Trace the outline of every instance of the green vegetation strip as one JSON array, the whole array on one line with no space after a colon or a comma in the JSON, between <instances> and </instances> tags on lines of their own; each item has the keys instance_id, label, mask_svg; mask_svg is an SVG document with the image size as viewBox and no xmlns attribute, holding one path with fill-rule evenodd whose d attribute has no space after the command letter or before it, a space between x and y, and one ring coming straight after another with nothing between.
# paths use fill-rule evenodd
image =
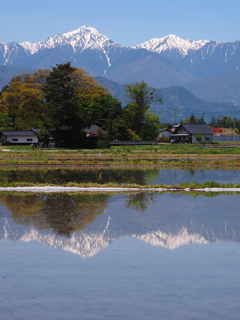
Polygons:
<instances>
[{"instance_id":1,"label":"green vegetation strip","mask_svg":"<svg viewBox=\"0 0 240 320\"><path fill-rule=\"evenodd\" d=\"M155 146L129 146L113 147L106 149L94 149L89 150L85 149L80 150L56 149L51 150L47 149L31 149L24 147L17 146L6 149L2 149L0 153L0 166L53 166L94 166L103 165L107 166L118 165L141 165L143 166L156 165L160 167L194 167L211 168L215 167L230 168L236 168L240 167L240 147L231 148L231 147L222 148L218 145L214 145L210 147L198 145L173 145L169 144L163 145L160 144Z\"/></svg>"},{"instance_id":2,"label":"green vegetation strip","mask_svg":"<svg viewBox=\"0 0 240 320\"><path fill-rule=\"evenodd\" d=\"M221 184L213 181L201 183L194 181L195 182L187 183L185 182L178 185L171 185L171 186L163 184L159 185L147 185L127 184L123 185L114 183L102 184L85 183L81 184L71 182L63 185L58 185L50 184L52 185L38 184L38 185L26 182L0 183L0 191L15 189L19 191L30 191L30 190L42 192L43 191L49 192L50 191L54 192L65 191L117 191L162 191L166 192L187 191L201 191L222 192L220 191L240 192L240 184ZM78 188L78 190L75 189Z\"/></svg>"}]
</instances>

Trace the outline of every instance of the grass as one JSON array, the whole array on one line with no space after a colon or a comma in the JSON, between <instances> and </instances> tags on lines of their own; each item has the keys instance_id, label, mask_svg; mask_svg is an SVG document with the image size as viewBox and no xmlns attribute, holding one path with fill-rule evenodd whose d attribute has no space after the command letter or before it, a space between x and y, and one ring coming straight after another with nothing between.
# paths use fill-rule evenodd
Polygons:
<instances>
[{"instance_id":1,"label":"grass","mask_svg":"<svg viewBox=\"0 0 240 320\"><path fill-rule=\"evenodd\" d=\"M82 183L72 182L61 184L48 183L48 184L41 183L37 184L38 187L50 186L55 187L69 187L100 188L123 188L127 190L129 188L137 188L141 190L150 189L148 190L161 188L170 191L178 191L184 190L187 188L190 190L210 188L240 188L240 184L223 184L216 182L212 181L201 183L195 181L190 183L185 182L178 185L177 184L169 186L164 184L154 185L149 184L145 185L140 185L133 183L134 184L127 183L129 184L119 184L114 182L110 182L105 184L93 183ZM27 182L13 182L9 183L9 182L0 181L0 187L27 187L36 186L35 183Z\"/></svg>"},{"instance_id":2,"label":"grass","mask_svg":"<svg viewBox=\"0 0 240 320\"><path fill-rule=\"evenodd\" d=\"M0 165L67 165L144 165L156 165L164 167L184 166L192 167L196 166L207 167L228 167L240 167L240 145L235 144L231 145L228 144L222 149L223 144L212 145L210 149L201 145L183 144L159 144L154 146L129 146L113 147L106 149L93 149L89 150L85 149L80 150L58 149L34 149L31 147L20 146L2 147L10 151L0 152Z\"/></svg>"}]
</instances>

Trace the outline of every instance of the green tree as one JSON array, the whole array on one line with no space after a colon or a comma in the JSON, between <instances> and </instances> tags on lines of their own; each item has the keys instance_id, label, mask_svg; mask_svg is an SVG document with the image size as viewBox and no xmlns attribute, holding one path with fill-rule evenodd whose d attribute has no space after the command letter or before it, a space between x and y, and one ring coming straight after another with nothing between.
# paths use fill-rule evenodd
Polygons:
<instances>
[{"instance_id":1,"label":"green tree","mask_svg":"<svg viewBox=\"0 0 240 320\"><path fill-rule=\"evenodd\" d=\"M29 129L34 126L39 126L39 121L43 121L44 107L45 107L42 93L40 89L48 71L46 70L40 70L35 72L33 76L31 74L27 73L20 75L14 76L11 80L8 86L5 86L1 93L0 98L0 114L7 113L11 120L13 129Z\"/></svg>"},{"instance_id":2,"label":"green tree","mask_svg":"<svg viewBox=\"0 0 240 320\"><path fill-rule=\"evenodd\" d=\"M108 125L107 129L108 137L109 141L113 140L113 124L111 119L108 120Z\"/></svg>"},{"instance_id":3,"label":"green tree","mask_svg":"<svg viewBox=\"0 0 240 320\"><path fill-rule=\"evenodd\" d=\"M158 133L159 135L160 123L158 115L155 115L152 111L148 110L145 115L145 121L143 129L141 135L143 140L153 140L157 139Z\"/></svg>"},{"instance_id":4,"label":"green tree","mask_svg":"<svg viewBox=\"0 0 240 320\"><path fill-rule=\"evenodd\" d=\"M184 123L189 123L194 124L198 123L198 119L195 117L193 113L192 113L190 117L185 119L183 122Z\"/></svg>"},{"instance_id":5,"label":"green tree","mask_svg":"<svg viewBox=\"0 0 240 320\"><path fill-rule=\"evenodd\" d=\"M213 115L211 119L211 121L207 124L211 127L216 127L217 125L217 120Z\"/></svg>"},{"instance_id":6,"label":"green tree","mask_svg":"<svg viewBox=\"0 0 240 320\"><path fill-rule=\"evenodd\" d=\"M232 118L231 120L231 117L227 116L220 116L218 119L218 127L227 128L233 127L234 126L234 122Z\"/></svg>"},{"instance_id":7,"label":"green tree","mask_svg":"<svg viewBox=\"0 0 240 320\"><path fill-rule=\"evenodd\" d=\"M13 126L11 117L9 117L8 113L0 113L0 130L9 130L13 129Z\"/></svg>"},{"instance_id":8,"label":"green tree","mask_svg":"<svg viewBox=\"0 0 240 320\"><path fill-rule=\"evenodd\" d=\"M81 105L78 97L76 81L73 81L72 76L77 69L71 66L69 62L64 64L60 64L53 68L47 77L42 89L42 90L46 104L45 125L49 128L54 128L56 131L56 136L57 142L60 142L62 147L71 147L78 146L78 141L80 141L83 136L82 130L84 125L81 115Z\"/></svg>"},{"instance_id":9,"label":"green tree","mask_svg":"<svg viewBox=\"0 0 240 320\"><path fill-rule=\"evenodd\" d=\"M100 102L102 109L102 113L100 117L96 120L96 124L102 128L103 130L107 130L108 126L108 122L111 120L116 122L122 117L123 113L121 103L118 99L114 98L109 94L103 96Z\"/></svg>"},{"instance_id":10,"label":"green tree","mask_svg":"<svg viewBox=\"0 0 240 320\"><path fill-rule=\"evenodd\" d=\"M41 139L47 140L49 136L49 129L54 129L54 138L61 143L61 147L84 147L86 142L86 136L83 130L93 124L97 124L105 131L107 127L108 119L117 120L122 114L121 104L117 99L113 98L105 88L100 85L84 70L80 68L73 68L69 62L68 63L56 65L52 70L45 69L39 70L32 75L28 73L20 75L14 76L8 86L4 87L0 94L0 124L2 129L30 129L35 126L41 127Z\"/></svg>"},{"instance_id":11,"label":"green tree","mask_svg":"<svg viewBox=\"0 0 240 320\"><path fill-rule=\"evenodd\" d=\"M42 89L44 97L46 103L45 124L47 128L54 128L56 131L56 138L62 147L83 147L86 139L83 129L90 126L92 124L97 124L98 120L105 117L104 121L107 121L107 114L106 110L109 110L112 98L108 91L100 85L82 69L78 69L71 66L70 62L64 64L60 64L53 68L47 77Z\"/></svg>"},{"instance_id":12,"label":"green tree","mask_svg":"<svg viewBox=\"0 0 240 320\"><path fill-rule=\"evenodd\" d=\"M132 140L132 136L130 132L129 133L129 129L126 124L124 120L122 119L121 119L116 123L115 128L115 139L118 140Z\"/></svg>"},{"instance_id":13,"label":"green tree","mask_svg":"<svg viewBox=\"0 0 240 320\"><path fill-rule=\"evenodd\" d=\"M196 140L200 143L202 142L203 136L202 138L202 133L198 133L196 136Z\"/></svg>"},{"instance_id":14,"label":"green tree","mask_svg":"<svg viewBox=\"0 0 240 320\"><path fill-rule=\"evenodd\" d=\"M134 85L126 85L127 91L127 95L129 99L129 103L124 110L124 115L125 121L129 128L136 132L137 135L141 138L147 134L143 133L147 131L146 125L146 121L149 116L147 113L149 110L153 101L157 101L158 102L163 103L162 99L157 99L154 96L154 92L153 88L149 87L146 82L142 81L143 82L138 82ZM155 118L158 124L160 119Z\"/></svg>"}]
</instances>

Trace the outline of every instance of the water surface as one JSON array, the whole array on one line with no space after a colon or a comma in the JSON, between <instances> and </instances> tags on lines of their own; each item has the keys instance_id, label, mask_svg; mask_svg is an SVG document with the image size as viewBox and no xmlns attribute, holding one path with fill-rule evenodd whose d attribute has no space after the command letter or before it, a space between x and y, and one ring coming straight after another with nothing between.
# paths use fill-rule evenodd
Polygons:
<instances>
[{"instance_id":1,"label":"water surface","mask_svg":"<svg viewBox=\"0 0 240 320\"><path fill-rule=\"evenodd\" d=\"M239 195L216 195L212 197L175 194L142 193L132 194L28 194L0 193L0 247L1 253L0 268L1 272L0 283L1 319L5 320L26 319L154 319L238 319L240 315L239 295L240 285L240 244Z\"/></svg>"},{"instance_id":2,"label":"water surface","mask_svg":"<svg viewBox=\"0 0 240 320\"><path fill-rule=\"evenodd\" d=\"M1 182L11 183L14 182L25 182L37 184L56 184L63 185L70 182L83 183L94 183L101 184L116 183L124 185L125 184L137 184L141 185L152 184L167 184L165 185L179 184L183 182L190 182L197 181L201 183L212 181L218 182L224 184L231 183L240 184L240 170L215 170L211 169L207 170L195 170L191 168L179 169L160 169L155 167L144 169L139 167L111 168L96 168L57 168L24 169L20 168L10 168L0 171L0 178Z\"/></svg>"}]
</instances>

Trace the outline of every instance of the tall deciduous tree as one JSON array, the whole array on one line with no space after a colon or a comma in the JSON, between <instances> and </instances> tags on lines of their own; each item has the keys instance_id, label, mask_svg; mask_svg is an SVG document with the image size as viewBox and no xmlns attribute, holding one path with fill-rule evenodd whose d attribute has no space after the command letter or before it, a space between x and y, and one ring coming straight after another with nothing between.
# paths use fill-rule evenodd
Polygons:
<instances>
[{"instance_id":1,"label":"tall deciduous tree","mask_svg":"<svg viewBox=\"0 0 240 320\"><path fill-rule=\"evenodd\" d=\"M44 109L43 95L40 89L44 81L49 70L39 70L32 75L27 73L20 75L14 76L11 80L8 86L5 86L2 91L0 97L0 113L8 114L12 124L12 129L29 129L34 126L38 126L43 119Z\"/></svg>"},{"instance_id":2,"label":"tall deciduous tree","mask_svg":"<svg viewBox=\"0 0 240 320\"><path fill-rule=\"evenodd\" d=\"M125 119L128 124L129 128L135 131L137 135L141 138L147 137L146 131L148 130L148 124L151 117L151 121L154 125L155 120L157 125L159 125L159 120L158 116L154 117L148 113L152 102L158 102L163 103L162 99L157 99L154 95L154 89L148 86L148 85L145 81L135 83L134 85L127 85L127 95L129 99L129 103L124 110L125 114Z\"/></svg>"}]
</instances>

